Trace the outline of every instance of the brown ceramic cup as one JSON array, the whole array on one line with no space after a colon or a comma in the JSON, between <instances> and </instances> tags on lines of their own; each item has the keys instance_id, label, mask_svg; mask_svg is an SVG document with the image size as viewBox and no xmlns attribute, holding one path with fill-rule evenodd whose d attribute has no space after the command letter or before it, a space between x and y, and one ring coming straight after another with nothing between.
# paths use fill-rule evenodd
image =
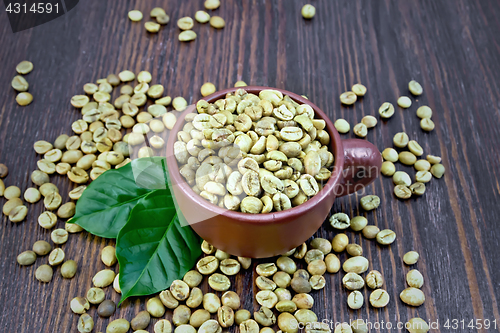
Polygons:
<instances>
[{"instance_id":1,"label":"brown ceramic cup","mask_svg":"<svg viewBox=\"0 0 500 333\"><path fill-rule=\"evenodd\" d=\"M322 110L307 99L293 93L281 89L253 86L243 87L248 92L256 94L265 89L275 89L290 97L300 104L309 104L314 110L317 118L325 120L327 130L331 137L330 151L336 156L331 176L320 192L303 204L285 211L262 214L251 214L227 210L210 203L194 192L179 173L179 167L173 153L173 146L177 138L177 133L183 128L185 115L197 110L193 107L188 108L179 118L170 134L167 146L167 163L171 179L172 189L178 205L186 220L203 239L216 247L233 255L256 258L269 257L282 254L300 245L313 235L321 226L330 212L335 198L356 192L372 182L378 177L382 161L380 152L375 146L366 140L354 139L341 140L340 136L332 122ZM214 93L204 99L212 103L219 99L224 98L227 93L235 91L239 88L231 88Z\"/></svg>"}]
</instances>

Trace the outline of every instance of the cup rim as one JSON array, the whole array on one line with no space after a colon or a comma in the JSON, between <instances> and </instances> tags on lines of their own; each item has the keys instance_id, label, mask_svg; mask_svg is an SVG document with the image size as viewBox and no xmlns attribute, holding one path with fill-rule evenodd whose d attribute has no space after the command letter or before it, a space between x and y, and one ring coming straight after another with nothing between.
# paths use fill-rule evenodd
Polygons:
<instances>
[{"instance_id":1,"label":"cup rim","mask_svg":"<svg viewBox=\"0 0 500 333\"><path fill-rule=\"evenodd\" d=\"M232 219L241 223L262 224L277 224L285 222L305 213L316 206L321 201L334 194L330 192L335 190L341 178L344 162L344 151L342 141L338 132L329 118L319 107L306 98L291 92L277 88L258 86L247 86L243 87L234 87L218 91L202 99L210 103L225 97L227 93L232 93L239 89L243 89L250 93L258 94L260 91L269 89L278 91L288 96L300 104L306 104L312 107L316 115L321 119L325 120L326 124L325 128L328 132L330 136L330 149L335 158L333 171L328 181L320 191L306 202L300 205L284 211L277 212L253 214L233 211L220 207L209 202L193 191L181 175L179 169L177 161L173 153L173 148L174 144L177 139L177 134L184 125L184 120L186 115L193 112L193 106L189 107L185 110L177 120L169 135L167 146L167 164L172 182L188 197L196 204L217 215L222 215Z\"/></svg>"}]
</instances>

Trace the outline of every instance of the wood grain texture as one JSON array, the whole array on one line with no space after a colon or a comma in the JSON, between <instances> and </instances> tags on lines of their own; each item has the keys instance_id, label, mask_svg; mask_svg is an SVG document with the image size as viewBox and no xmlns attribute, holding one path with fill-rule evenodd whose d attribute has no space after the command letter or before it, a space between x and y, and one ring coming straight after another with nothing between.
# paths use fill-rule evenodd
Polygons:
<instances>
[{"instance_id":1,"label":"wood grain texture","mask_svg":"<svg viewBox=\"0 0 500 333\"><path fill-rule=\"evenodd\" d=\"M379 106L386 101L394 103L400 95L408 95L407 84L413 78L422 84L424 92L407 111L396 107L396 115L369 131L367 139L382 149L391 145L394 133L405 131L422 145L426 153L441 155L448 172L441 180L432 180L422 198L402 202L395 199L391 179L380 177L366 192L380 196L383 204L374 212L363 212L358 204L361 193L338 199L331 212L343 211L351 215L364 214L372 225L395 230L399 239L389 247L383 247L352 232L347 233L352 241L362 245L371 267L383 273L391 300L387 308L377 310L367 305L355 312L346 307L348 293L341 286L342 273L328 276L326 289L315 293L314 309L320 319L343 321L359 318L396 323L417 316L442 325L448 320L488 319L497 321L497 329L462 328L461 332L499 332L500 264L500 234L497 227L500 184L499 117L500 83L498 76L500 57L500 4L493 0L471 1L378 1L314 0L318 12L313 20L306 21L299 15L303 2L293 0L228 0L214 13L226 19L226 28L217 31L208 25L195 24L198 39L190 43L178 43L176 20L202 8L203 1L90 1L84 1L63 17L33 29L13 34L1 6L0 35L0 161L11 168L5 185L32 186L29 175L36 167L37 156L31 146L38 139L54 140L60 133L71 133L70 125L80 114L69 103L71 96L81 93L82 85L125 69L151 71L154 81L163 84L167 95L185 97L191 104L200 98L199 88L206 80L223 89L242 79L250 84L277 87L308 96L333 119L346 118L353 127L365 115L376 115ZM85 294L95 273L104 268L99 258L100 249L113 242L84 233L72 236L64 247L67 257L79 261L79 272L74 280L63 280L57 270L53 281L45 286L34 279L35 268L48 260L42 257L31 267L18 267L15 257L39 239L50 240L50 232L39 227L36 220L44 208L39 204L29 206L29 218L23 223L15 225L2 216L0 240L0 326L4 332L75 332L78 317L69 310L69 299ZM416 267L424 274L426 303L418 308L407 307L398 298L405 286L405 274L410 268L403 264L402 255L409 250L419 251L421 258ZM27 107L18 107L9 81L15 74L15 65L22 60L31 60L36 68L26 76L35 101ZM255 273L248 272L232 278L235 291L244 296L242 306L249 310L258 309L253 301ZM164 6L172 21L157 34L149 35L142 26L152 7ZM368 86L368 94L352 107L342 107L337 97L358 81ZM419 105L429 105L434 111L435 132L426 133L421 130L415 112ZM125 318L129 320L145 307L143 298L133 298L110 319ZM65 177L53 176L52 180L65 195L73 186ZM127 18L127 11L137 8L146 14L142 23L132 23ZM96 321L95 332L104 332L109 320L98 319L94 308L90 313ZM316 235L331 239L336 233L326 224ZM118 302L119 296L108 287L107 296ZM412 168L397 166L413 175ZM370 291L363 290L366 301ZM381 328L371 332L389 332ZM455 331L442 327L438 331ZM209 291L205 281L203 291Z\"/></svg>"}]
</instances>

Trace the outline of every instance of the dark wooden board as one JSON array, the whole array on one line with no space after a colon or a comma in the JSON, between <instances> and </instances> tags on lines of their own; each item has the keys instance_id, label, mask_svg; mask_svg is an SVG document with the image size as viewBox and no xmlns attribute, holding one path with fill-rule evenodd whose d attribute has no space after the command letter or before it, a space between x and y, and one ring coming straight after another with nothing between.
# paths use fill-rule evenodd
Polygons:
<instances>
[{"instance_id":1,"label":"dark wooden board","mask_svg":"<svg viewBox=\"0 0 500 333\"><path fill-rule=\"evenodd\" d=\"M498 219L500 194L499 105L500 4L493 0L471 1L313 1L318 13L312 21L305 21L300 14L303 1L228 0L214 13L225 18L228 25L221 31L196 23L197 41L180 44L175 21L202 8L203 1L83 1L66 15L36 28L13 34L4 12L0 13L0 161L11 168L5 184L20 186L23 190L32 185L29 176L39 158L32 149L33 142L40 139L52 141L61 133L71 133L70 125L80 114L69 103L71 96L80 93L83 85L124 69L151 71L154 82L162 83L170 96L183 96L191 103L200 98L199 88L203 82L211 81L219 88L231 87L240 78L250 84L282 88L307 96L333 119L344 117L354 126L365 115L376 115L379 106L385 101L395 102L400 95L408 95L407 84L413 78L422 84L424 92L407 111L396 107L396 115L369 131L367 139L382 149L392 145L392 135L403 130L424 146L425 152L442 156L447 172L443 180L431 180L424 197L403 202L395 199L391 179L379 178L366 192L382 197L382 206L374 212L364 213L358 206L360 193L336 200L332 211L366 215L370 224L395 230L399 239L389 247L382 247L350 231L349 239L362 245L373 269L383 272L391 299L388 307L378 310L366 305L359 311L349 310L346 305L347 293L341 286L341 274L328 276L326 289L315 293L314 309L320 319L343 321L359 318L396 323L418 315L430 322L439 321L440 329L432 331L486 332L499 331L500 265ZM43 285L34 279L34 271L46 258L29 267L18 266L15 257L39 239L50 240L50 232L39 227L36 220L42 209L41 203L30 206L29 218L23 223L15 225L2 216L0 242L0 326L4 332L76 332L77 317L69 309L69 299L84 294L91 285L92 276L104 267L99 258L100 249L113 242L84 233L72 236L64 247L67 257L79 261L79 273L73 280L62 280L57 269L53 282ZM416 267L424 274L426 303L418 308L407 307L398 298L405 285L405 274L409 269L401 260L407 250L417 250L422 256ZM10 83L18 61L32 60L36 68L27 77L35 101L27 107L18 107ZM147 34L142 23L133 23L126 17L130 9L142 9L147 20L150 9L158 5L164 7L172 21L156 35ZM252 295L254 274L249 272L233 278L234 290L245 295L243 304L246 309L256 309ZM358 81L368 86L368 94L352 107L341 107L338 96ZM429 105L434 111L435 132L426 133L421 130L415 112L419 105ZM129 320L144 307L144 297L126 303L111 319L123 317ZM468 328L469 321L496 321L497 328ZM74 186L62 177L51 177L64 194ZM457 330L443 327L448 320L464 321L466 326ZM95 332L104 331L109 320L98 319L93 309L96 325ZM335 233L327 224L316 235L331 239ZM107 295L116 301L120 297L109 288ZM390 332L386 327L371 332ZM365 300L370 296L364 289Z\"/></svg>"}]
</instances>

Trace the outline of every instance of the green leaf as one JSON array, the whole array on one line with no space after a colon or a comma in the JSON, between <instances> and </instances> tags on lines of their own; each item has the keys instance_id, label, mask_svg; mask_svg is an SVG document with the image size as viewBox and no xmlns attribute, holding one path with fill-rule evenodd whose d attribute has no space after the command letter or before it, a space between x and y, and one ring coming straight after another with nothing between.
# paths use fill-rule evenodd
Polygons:
<instances>
[{"instance_id":1,"label":"green leaf","mask_svg":"<svg viewBox=\"0 0 500 333\"><path fill-rule=\"evenodd\" d=\"M76 223L89 232L95 235L106 238L116 238L120 230L127 222L130 212L139 200L154 190L167 189L168 177L165 157L154 157L137 159L119 169L108 170L90 184L77 202L75 215L69 223Z\"/></svg>"},{"instance_id":2,"label":"green leaf","mask_svg":"<svg viewBox=\"0 0 500 333\"><path fill-rule=\"evenodd\" d=\"M128 297L150 295L167 289L174 280L182 278L195 264L201 253L201 238L194 232L190 226L181 227L180 220L184 218L178 215L175 208L171 192L167 189L154 191L139 201L132 211L128 221L119 234L117 240L116 254L119 262L120 270L120 286L122 293L121 303Z\"/></svg>"}]
</instances>

